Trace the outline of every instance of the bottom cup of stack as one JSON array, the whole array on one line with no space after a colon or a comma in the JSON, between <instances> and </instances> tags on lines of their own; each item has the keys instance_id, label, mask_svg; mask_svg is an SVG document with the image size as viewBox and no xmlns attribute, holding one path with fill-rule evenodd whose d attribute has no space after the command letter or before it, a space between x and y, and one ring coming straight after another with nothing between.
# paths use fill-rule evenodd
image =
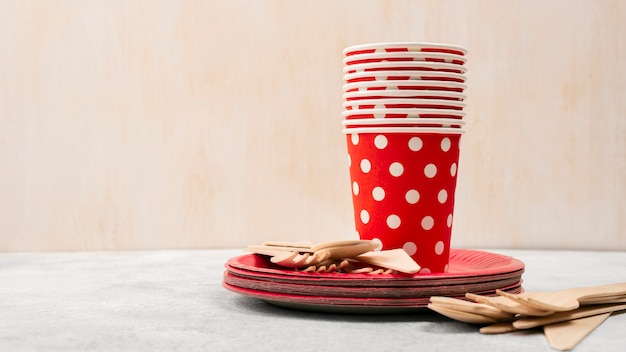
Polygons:
<instances>
[{"instance_id":1,"label":"bottom cup of stack","mask_svg":"<svg viewBox=\"0 0 626 352\"><path fill-rule=\"evenodd\" d=\"M360 238L380 242L382 250L402 248L422 267L420 274L448 272L448 268L459 155L459 143L463 130L459 128L433 127L390 127L382 125L373 127L353 127L342 130L346 135L353 203L355 226Z\"/></svg>"}]
</instances>

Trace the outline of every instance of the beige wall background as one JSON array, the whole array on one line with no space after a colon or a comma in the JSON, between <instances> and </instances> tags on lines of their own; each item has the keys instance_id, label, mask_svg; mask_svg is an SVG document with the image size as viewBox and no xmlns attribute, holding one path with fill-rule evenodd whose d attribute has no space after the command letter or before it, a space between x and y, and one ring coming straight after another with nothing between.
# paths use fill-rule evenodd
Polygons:
<instances>
[{"instance_id":1,"label":"beige wall background","mask_svg":"<svg viewBox=\"0 0 626 352\"><path fill-rule=\"evenodd\" d=\"M317 241L354 237L345 141L341 133L342 49L348 45L384 41L426 41L459 44L469 48L467 133L463 136L452 244L457 247L626 249L626 64L626 2L602 0L333 1L329 0L139 1L22 1L0 0L0 251L161 249L239 247L271 239L309 239Z\"/></svg>"}]
</instances>

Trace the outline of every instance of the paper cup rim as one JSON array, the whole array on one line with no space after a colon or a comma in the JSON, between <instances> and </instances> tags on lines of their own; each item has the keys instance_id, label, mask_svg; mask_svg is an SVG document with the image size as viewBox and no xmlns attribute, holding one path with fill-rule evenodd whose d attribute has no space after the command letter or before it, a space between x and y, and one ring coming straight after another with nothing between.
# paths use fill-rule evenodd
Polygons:
<instances>
[{"instance_id":1,"label":"paper cup rim","mask_svg":"<svg viewBox=\"0 0 626 352\"><path fill-rule=\"evenodd\" d=\"M348 71L355 71L368 69L375 68L390 68L418 66L424 67L428 67L434 69L446 69L458 71L462 71L459 73L467 73L467 67L463 65L454 64L450 63L446 63L427 61L395 61L393 62L380 62L364 63L349 65L344 65L343 70L344 73L348 73ZM428 69L424 71L429 72Z\"/></svg>"},{"instance_id":2,"label":"paper cup rim","mask_svg":"<svg viewBox=\"0 0 626 352\"><path fill-rule=\"evenodd\" d=\"M465 133L464 129L458 128L434 127L356 127L354 128L346 128L342 129L342 133L347 135L350 134L381 133L416 133L449 134L456 134L461 135Z\"/></svg>"},{"instance_id":3,"label":"paper cup rim","mask_svg":"<svg viewBox=\"0 0 626 352\"><path fill-rule=\"evenodd\" d=\"M442 62L445 63L449 63L457 65L463 65L468 62L467 58L461 55L449 53L429 52L380 52L376 53L357 54L343 57L343 65L354 65L357 63L351 64L347 62L372 59L379 59L383 60L387 59L410 58L439 59L446 60L444 59L462 61L462 64L451 62ZM406 62L416 61L419 62L437 62L439 61L416 60L407 60Z\"/></svg>"},{"instance_id":4,"label":"paper cup rim","mask_svg":"<svg viewBox=\"0 0 626 352\"><path fill-rule=\"evenodd\" d=\"M343 101L342 106L344 107L354 105L363 105L396 104L422 104L435 105L439 104L444 105L451 105L459 107L465 107L467 106L465 102L459 100L439 99L430 99L408 98L383 98L379 99L367 99Z\"/></svg>"},{"instance_id":5,"label":"paper cup rim","mask_svg":"<svg viewBox=\"0 0 626 352\"><path fill-rule=\"evenodd\" d=\"M468 50L466 48L456 44L439 43L431 42L378 42L376 43L368 43L349 46L343 49L342 53L346 55L350 52L363 50L367 50L383 48L393 48L416 47L432 49L436 49L455 50L463 53L463 55L467 55Z\"/></svg>"},{"instance_id":6,"label":"paper cup rim","mask_svg":"<svg viewBox=\"0 0 626 352\"><path fill-rule=\"evenodd\" d=\"M452 98L456 98L466 100L468 96L462 93L453 91L431 90L403 90L395 89L393 90L377 90L361 91L343 92L343 99L374 95L385 96L389 96L393 95L400 96L413 96L419 93L419 95L443 96Z\"/></svg>"},{"instance_id":7,"label":"paper cup rim","mask_svg":"<svg viewBox=\"0 0 626 352\"><path fill-rule=\"evenodd\" d=\"M364 71L349 73L345 73L343 77L345 82L349 79L373 76L404 76L402 75L411 76L432 76L454 78L459 78L467 81L467 77L465 74L452 72L442 71L409 70L390 70L388 71ZM420 80L416 80L412 79L412 81L422 81ZM425 80L428 81L433 81L431 80Z\"/></svg>"},{"instance_id":8,"label":"paper cup rim","mask_svg":"<svg viewBox=\"0 0 626 352\"><path fill-rule=\"evenodd\" d=\"M358 109L346 110L342 111L341 116L345 118L349 116L365 114L384 114L391 113L412 115L417 114L423 114L456 115L462 117L466 116L465 112L461 110L447 109L433 109L411 108L396 108L390 109L384 108L386 109Z\"/></svg>"},{"instance_id":9,"label":"paper cup rim","mask_svg":"<svg viewBox=\"0 0 626 352\"><path fill-rule=\"evenodd\" d=\"M458 119L432 118L368 118L370 119L364 118L366 119L360 119L344 120L341 122L342 126L359 125L371 125L394 124L430 124L435 125L439 124L446 125L446 124L461 125L461 126L467 123L463 120ZM440 127L443 128L449 128L447 127Z\"/></svg>"},{"instance_id":10,"label":"paper cup rim","mask_svg":"<svg viewBox=\"0 0 626 352\"><path fill-rule=\"evenodd\" d=\"M443 87L450 88L467 89L467 85L463 83L450 81L440 81L418 80L420 81L412 80L383 80L379 81L368 81L352 82L343 84L342 88L346 91L350 89L358 88L362 88L376 86L383 86L387 87L392 86L420 86L429 85L433 87Z\"/></svg>"}]
</instances>

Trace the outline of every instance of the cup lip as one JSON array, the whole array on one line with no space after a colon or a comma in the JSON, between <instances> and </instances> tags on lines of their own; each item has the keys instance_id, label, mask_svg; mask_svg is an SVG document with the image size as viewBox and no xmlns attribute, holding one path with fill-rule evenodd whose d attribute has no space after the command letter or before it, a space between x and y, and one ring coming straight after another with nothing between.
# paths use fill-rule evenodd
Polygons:
<instances>
[{"instance_id":1,"label":"cup lip","mask_svg":"<svg viewBox=\"0 0 626 352\"><path fill-rule=\"evenodd\" d=\"M425 86L440 87L460 89L465 90L467 89L467 85L459 82L448 81L412 80L382 80L380 81L365 81L346 83L342 86L343 90L346 91L356 88L383 87L387 87L391 86L395 87L400 86Z\"/></svg>"},{"instance_id":2,"label":"cup lip","mask_svg":"<svg viewBox=\"0 0 626 352\"><path fill-rule=\"evenodd\" d=\"M393 98L393 96L403 96L408 97L413 96L419 93L419 95L439 96L443 96L451 98L457 98L462 100L466 100L467 96L462 93L453 91L431 90L401 90L396 89L392 90L380 90L358 91L347 92L343 93L343 99L353 98L358 97L375 95L384 96L389 96L389 98Z\"/></svg>"},{"instance_id":3,"label":"cup lip","mask_svg":"<svg viewBox=\"0 0 626 352\"><path fill-rule=\"evenodd\" d=\"M374 77L405 76L425 76L442 77L463 79L465 82L467 79L466 75L459 73L443 71L435 71L413 70L404 70L400 71L396 70L390 70L388 71L365 71L350 73L345 73L343 77L344 81L350 79L366 77ZM409 79L415 81L420 81L423 79ZM431 80L425 80L428 81L433 81Z\"/></svg>"},{"instance_id":4,"label":"cup lip","mask_svg":"<svg viewBox=\"0 0 626 352\"><path fill-rule=\"evenodd\" d=\"M415 67L415 70L419 70L419 67L427 67L436 70L441 70L445 69L462 72L457 72L463 74L467 72L467 67L463 65L426 61L395 61L393 62L382 62L364 63L349 65L344 65L343 70L344 73L350 73L347 71L354 71L359 72L359 70L363 70L375 68L388 68L409 67L407 68ZM427 72L431 72L431 70L421 70ZM395 71L401 71L400 69Z\"/></svg>"},{"instance_id":5,"label":"cup lip","mask_svg":"<svg viewBox=\"0 0 626 352\"><path fill-rule=\"evenodd\" d=\"M373 105L396 104L423 104L434 105L438 104L442 105L455 106L464 108L467 105L462 101L451 100L445 99L425 99L403 98L385 98L381 99L369 99L355 100L345 101L341 104L344 108L348 106L359 105ZM392 109L397 109L395 108L389 108Z\"/></svg>"},{"instance_id":6,"label":"cup lip","mask_svg":"<svg viewBox=\"0 0 626 352\"><path fill-rule=\"evenodd\" d=\"M368 43L349 46L342 50L344 56L351 52L356 51L373 49L377 49L384 48L382 49L393 48L407 48L416 47L420 49L426 48L429 49L440 49L455 50L461 52L465 55L468 53L466 48L456 44L452 44L431 42L379 42L375 43Z\"/></svg>"},{"instance_id":7,"label":"cup lip","mask_svg":"<svg viewBox=\"0 0 626 352\"><path fill-rule=\"evenodd\" d=\"M447 134L460 135L465 133L465 130L458 128L436 127L357 127L355 128L346 128L342 129L342 133L347 135L350 134L383 133L395 133L393 134L402 133L420 133Z\"/></svg>"},{"instance_id":8,"label":"cup lip","mask_svg":"<svg viewBox=\"0 0 626 352\"><path fill-rule=\"evenodd\" d=\"M343 58L343 65L355 65L348 62L363 60L374 59L379 59L383 60L392 58L396 59L403 58L413 58L413 60L407 60L407 62L415 61L420 62L439 62L437 61L429 61L425 59L457 60L462 62L462 64L446 61L443 63L449 63L457 65L463 65L467 63L467 58L461 55L448 53L432 52L407 52L383 52L358 54L347 56Z\"/></svg>"},{"instance_id":9,"label":"cup lip","mask_svg":"<svg viewBox=\"0 0 626 352\"><path fill-rule=\"evenodd\" d=\"M453 125L459 125L463 126L467 123L463 120L458 119L434 118L386 118L382 119L378 118L360 119L344 120L340 123L344 126L359 125L373 125L398 124L426 124L439 125L437 124L446 125L448 124ZM453 128L451 127L437 127L440 128Z\"/></svg>"},{"instance_id":10,"label":"cup lip","mask_svg":"<svg viewBox=\"0 0 626 352\"><path fill-rule=\"evenodd\" d=\"M391 113L413 115L419 114L446 115L453 115L458 116L461 118L467 115L463 110L445 109L434 109L412 108L397 108L389 109L385 108L383 109L358 109L346 110L342 111L341 116L344 118L355 115L366 114L372 115L375 114L384 114ZM431 119L429 118L421 118L424 119ZM384 117L379 119L385 119Z\"/></svg>"}]
</instances>

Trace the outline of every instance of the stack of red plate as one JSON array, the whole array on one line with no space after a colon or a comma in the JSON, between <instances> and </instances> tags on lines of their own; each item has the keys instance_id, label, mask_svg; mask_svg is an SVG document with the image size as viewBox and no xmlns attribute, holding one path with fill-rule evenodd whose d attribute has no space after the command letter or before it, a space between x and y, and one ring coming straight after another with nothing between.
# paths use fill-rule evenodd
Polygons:
<instances>
[{"instance_id":1,"label":"stack of red plate","mask_svg":"<svg viewBox=\"0 0 626 352\"><path fill-rule=\"evenodd\" d=\"M444 273L406 275L398 274L378 274L318 273L302 272L281 267L271 263L267 257L251 254L231 258L226 264L223 283L224 287L239 294L259 298L272 304L290 308L319 311L365 313L388 313L420 310L426 307L431 296L443 296L461 298L468 292L484 295L495 295L497 289L512 293L522 293L522 275L524 271L524 263L512 257L478 250L460 249L451 249L449 271Z\"/></svg>"}]
</instances>

